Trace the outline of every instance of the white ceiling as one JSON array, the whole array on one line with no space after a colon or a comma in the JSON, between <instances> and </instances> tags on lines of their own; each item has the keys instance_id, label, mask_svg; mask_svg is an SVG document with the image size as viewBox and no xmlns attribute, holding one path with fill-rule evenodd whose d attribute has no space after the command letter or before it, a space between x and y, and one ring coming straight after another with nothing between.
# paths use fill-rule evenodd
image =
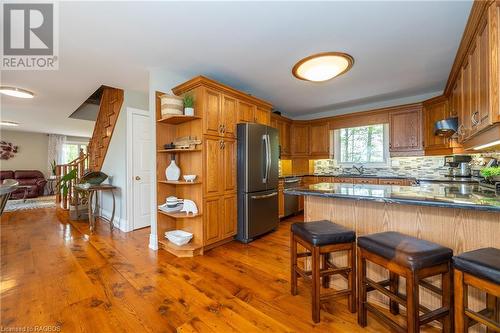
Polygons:
<instances>
[{"instance_id":1,"label":"white ceiling","mask_svg":"<svg viewBox=\"0 0 500 333\"><path fill-rule=\"evenodd\" d=\"M37 97L31 100L1 97L2 119L21 122L20 130L89 136L93 127L92 122L67 117L102 84L134 90L148 92L148 69L165 68L185 77L203 74L270 101L279 110L295 117L325 111L333 113L339 109L373 102L441 91L444 87L471 8L471 1L415 2L372 2L188 2L60 2L60 66L58 71L4 71L1 78L3 85L14 85L34 91ZM326 83L312 83L296 80L289 72L296 61L310 54L325 51L339 51L351 54L355 60L354 66L348 73Z\"/></svg>"}]
</instances>

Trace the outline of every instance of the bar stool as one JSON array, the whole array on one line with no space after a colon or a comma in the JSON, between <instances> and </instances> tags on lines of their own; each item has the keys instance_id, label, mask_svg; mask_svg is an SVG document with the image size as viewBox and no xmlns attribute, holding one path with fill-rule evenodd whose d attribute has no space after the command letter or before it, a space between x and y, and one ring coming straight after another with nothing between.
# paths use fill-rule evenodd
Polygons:
<instances>
[{"instance_id":1,"label":"bar stool","mask_svg":"<svg viewBox=\"0 0 500 333\"><path fill-rule=\"evenodd\" d=\"M367 310L372 313L396 331L412 333L419 332L420 326L439 319L443 325L443 332L452 332L452 300L451 296L452 274L451 266L452 250L434 243L409 236L396 232L383 232L366 236L358 237L358 248L357 252L358 264L358 324L363 327L367 327ZM367 292L374 290L378 291L390 299L389 304L390 312L395 315L399 313L399 304L405 305L407 312L407 327L404 328L367 301ZM442 307L431 311L419 303L419 286L422 286L442 296ZM366 264L367 260L381 266L389 271L389 280L376 282L366 276ZM442 288L437 287L422 279L440 274L442 278ZM399 294L399 276L406 278L406 296ZM425 314L420 316L420 310Z\"/></svg>"},{"instance_id":2,"label":"bar stool","mask_svg":"<svg viewBox=\"0 0 500 333\"><path fill-rule=\"evenodd\" d=\"M454 270L455 310L455 318L456 332L467 332L469 327L479 323L486 325L488 332L500 332L500 249L494 248L483 248L458 255L453 257ZM468 308L468 286L472 286L486 292L486 308L481 311L476 312Z\"/></svg>"},{"instance_id":3,"label":"bar stool","mask_svg":"<svg viewBox=\"0 0 500 333\"><path fill-rule=\"evenodd\" d=\"M342 296L348 296L348 305L351 312L356 312L355 256L355 241L356 237L355 232L333 223L325 220L313 222L296 223L291 226L291 235L290 239L291 249L291 295L297 295L297 280L298 274L307 281L312 281L312 320L317 324L320 320L320 306L331 299ZM320 293L320 281L322 278L322 284L324 288L329 288L330 276L339 274L347 279L348 286L345 290L329 292L322 295ZM348 251L348 267L338 267L329 261L329 254L337 251ZM297 263L297 259L304 257L312 257L311 271L306 271L298 267ZM310 252L297 253L297 243L303 246Z\"/></svg>"}]
</instances>

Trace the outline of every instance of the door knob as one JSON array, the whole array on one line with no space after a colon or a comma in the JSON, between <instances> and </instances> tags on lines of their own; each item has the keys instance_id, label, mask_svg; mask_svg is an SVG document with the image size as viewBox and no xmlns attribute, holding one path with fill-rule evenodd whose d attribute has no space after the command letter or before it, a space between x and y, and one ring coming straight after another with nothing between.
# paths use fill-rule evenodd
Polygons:
<instances>
[{"instance_id":1,"label":"door knob","mask_svg":"<svg viewBox=\"0 0 500 333\"><path fill-rule=\"evenodd\" d=\"M141 177L140 176L136 176L135 179L136 180L141 180Z\"/></svg>"}]
</instances>

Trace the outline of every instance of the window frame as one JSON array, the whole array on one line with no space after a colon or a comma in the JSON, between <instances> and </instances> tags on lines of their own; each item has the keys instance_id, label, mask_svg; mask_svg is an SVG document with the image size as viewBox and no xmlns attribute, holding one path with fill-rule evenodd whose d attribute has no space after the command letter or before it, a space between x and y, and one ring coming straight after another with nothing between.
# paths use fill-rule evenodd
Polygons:
<instances>
[{"instance_id":1,"label":"window frame","mask_svg":"<svg viewBox=\"0 0 500 333\"><path fill-rule=\"evenodd\" d=\"M67 145L76 145L77 147L77 151L79 152L82 146L86 147L85 151L86 151L88 147L88 143L87 143L80 141L65 141L63 145L63 152L64 150L64 146ZM70 160L68 161L66 161L65 164L66 164L72 161Z\"/></svg>"},{"instance_id":2,"label":"window frame","mask_svg":"<svg viewBox=\"0 0 500 333\"><path fill-rule=\"evenodd\" d=\"M350 162L341 162L340 157L341 157L340 136L340 130L345 128L341 128L333 130L333 141L334 153L333 155L337 165L343 167L347 167L351 168L354 166L359 166L361 165L366 168L386 168L390 166L389 139L390 141L389 130L389 123L382 123L380 124L374 124L358 126L348 127L344 127L346 128L369 127L367 126L383 125L383 142L384 146L383 153L384 162L360 162L356 163Z\"/></svg>"}]
</instances>

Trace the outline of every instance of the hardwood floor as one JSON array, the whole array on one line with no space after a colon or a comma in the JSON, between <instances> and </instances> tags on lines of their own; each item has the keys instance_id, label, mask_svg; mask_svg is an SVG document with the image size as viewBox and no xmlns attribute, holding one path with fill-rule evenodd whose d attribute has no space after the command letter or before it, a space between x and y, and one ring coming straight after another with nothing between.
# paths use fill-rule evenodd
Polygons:
<instances>
[{"instance_id":1,"label":"hardwood floor","mask_svg":"<svg viewBox=\"0 0 500 333\"><path fill-rule=\"evenodd\" d=\"M369 327L365 330L356 325L356 314L349 313L344 300L327 304L321 315L321 323L314 325L311 320L310 289L299 281L299 295L291 296L289 290L289 224L302 218L296 217L281 223L279 230L247 245L232 242L208 252L205 256L190 258L177 258L162 250L155 252L147 248L149 228L125 234L115 229L111 235L106 224L98 224L96 233L90 236L87 223L68 223L64 213L53 208L5 213L1 219L1 328L45 326L59 327L61 332L311 332L384 332L389 330L369 317Z\"/></svg>"}]
</instances>

